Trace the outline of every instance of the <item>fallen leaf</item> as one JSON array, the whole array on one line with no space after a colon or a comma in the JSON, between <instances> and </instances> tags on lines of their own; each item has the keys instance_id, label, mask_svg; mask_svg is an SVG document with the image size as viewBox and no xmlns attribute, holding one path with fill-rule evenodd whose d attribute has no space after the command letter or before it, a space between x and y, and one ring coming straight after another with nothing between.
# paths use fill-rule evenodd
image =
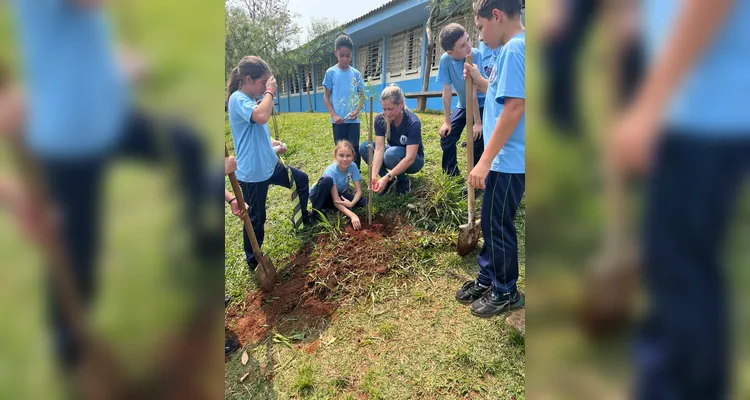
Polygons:
<instances>
[{"instance_id":1,"label":"fallen leaf","mask_svg":"<svg viewBox=\"0 0 750 400\"><path fill-rule=\"evenodd\" d=\"M242 355L241 358L241 362L243 366L247 364L249 359L249 357L246 350L245 350Z\"/></svg>"},{"instance_id":2,"label":"fallen leaf","mask_svg":"<svg viewBox=\"0 0 750 400\"><path fill-rule=\"evenodd\" d=\"M246 373L240 378L240 382L242 382L248 377L250 373L248 373L250 372Z\"/></svg>"}]
</instances>

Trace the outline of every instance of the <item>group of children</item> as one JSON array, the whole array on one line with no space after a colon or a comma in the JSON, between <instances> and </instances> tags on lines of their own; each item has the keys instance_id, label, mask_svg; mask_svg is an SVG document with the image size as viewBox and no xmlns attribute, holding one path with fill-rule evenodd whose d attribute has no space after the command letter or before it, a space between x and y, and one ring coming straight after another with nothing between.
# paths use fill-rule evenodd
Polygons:
<instances>
[{"instance_id":1,"label":"group of children","mask_svg":"<svg viewBox=\"0 0 750 400\"><path fill-rule=\"evenodd\" d=\"M440 44L446 52L441 58L437 80L444 85L443 98L445 121L439 131L443 152L442 169L449 175L458 176L456 147L466 122L466 101L474 101L474 124L470 129L475 152L475 167L467 173L471 187L485 189L482 213L484 244L478 258L481 270L477 279L465 283L455 294L459 302L470 304L472 313L481 317L488 317L523 306L523 296L517 291L518 255L514 216L525 190L525 32L520 18L521 2L486 0L475 3L476 22L482 36L481 49L472 48L468 32L458 24L449 24L440 32ZM338 63L327 70L323 80L325 104L331 117L334 143L334 161L310 189L307 174L292 167L290 174L273 149L281 143L271 140L267 123L273 112L277 84L267 64L256 56L245 56L232 72L227 85L228 114L236 151L237 175L260 246L264 239L265 205L269 184L291 187L290 175L295 182L305 224L312 225L316 217L307 211L308 197L314 210L337 209L349 217L355 230L362 226L352 208L364 205L359 167L362 158L369 162L369 142L360 143L359 114L364 105L364 83L361 73L350 65L354 44L348 36L340 35L335 42L335 53ZM395 184L399 194L408 193L411 187L408 175L420 171L425 162L419 117L406 108L403 93L396 84L385 87L380 97L383 110L374 120L376 138L370 180L371 190L383 194ZM246 231L244 234L246 257L251 270L257 266ZM466 94L465 83L468 73L473 78L478 94ZM458 106L451 113L452 86L458 93ZM465 62L470 53L474 63Z\"/></svg>"}]
</instances>

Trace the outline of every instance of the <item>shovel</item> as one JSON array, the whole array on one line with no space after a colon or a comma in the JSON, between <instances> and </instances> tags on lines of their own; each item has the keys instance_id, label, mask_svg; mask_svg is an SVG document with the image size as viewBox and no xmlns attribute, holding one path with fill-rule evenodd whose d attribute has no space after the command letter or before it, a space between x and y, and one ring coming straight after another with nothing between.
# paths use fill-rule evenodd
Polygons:
<instances>
[{"instance_id":1,"label":"shovel","mask_svg":"<svg viewBox=\"0 0 750 400\"><path fill-rule=\"evenodd\" d=\"M15 132L11 137L11 146L24 181L27 185L30 194L40 202L41 210L45 215L41 221L44 238L42 248L55 288L57 289L63 317L70 327L73 341L80 350L81 360L74 374L75 384L79 396L88 399L122 399L133 398L136 388L127 378L116 356L104 339L95 334L86 315L83 301L80 295L80 290L73 277L67 251L59 231L53 227L52 216L44 210L51 209L43 182L42 172L20 136L20 132Z\"/></svg>"},{"instance_id":2,"label":"shovel","mask_svg":"<svg viewBox=\"0 0 750 400\"><path fill-rule=\"evenodd\" d=\"M372 138L373 130L373 97L370 97L370 105L368 125L368 144L369 142L368 151L368 171L372 177L372 164L374 149L373 136ZM372 183L370 183L370 187L368 191L368 224L372 226L372 216L373 212L372 203Z\"/></svg>"},{"instance_id":3,"label":"shovel","mask_svg":"<svg viewBox=\"0 0 750 400\"><path fill-rule=\"evenodd\" d=\"M457 252L460 256L464 256L471 252L477 245L481 232L481 225L479 220L475 220L475 195L473 187L468 186L468 223L459 226L459 232L457 244ZM474 166L473 125L473 112L475 92L472 77L468 75L466 81L466 92L467 96L466 113L466 126L467 146L466 151L467 167L466 172L468 176ZM473 63L473 59L470 54L465 60L469 63Z\"/></svg>"},{"instance_id":4,"label":"shovel","mask_svg":"<svg viewBox=\"0 0 750 400\"><path fill-rule=\"evenodd\" d=\"M603 248L590 262L583 277L582 297L578 306L578 319L579 327L592 338L599 338L607 336L628 325L632 321L636 311L640 269L639 253L628 223L626 176L615 168L610 162L603 163L604 172L605 227ZM617 67L620 63L612 62L608 69L611 75L609 80L610 88L609 93L618 93L617 78L620 74ZM605 107L605 120L613 120L613 112ZM606 103L611 107L618 105L619 99L609 98ZM605 152L606 137L602 137L601 152ZM613 53L608 59L615 61L619 53Z\"/></svg>"},{"instance_id":5,"label":"shovel","mask_svg":"<svg viewBox=\"0 0 750 400\"><path fill-rule=\"evenodd\" d=\"M256 238L251 221L246 209L244 199L238 182L234 172L228 175L232 186L233 191L241 211L245 211L243 220L250 240L253 252L259 262L256 271L256 275L261 284L262 290L269 291L274 288L277 278L276 270L269 257L263 254ZM228 157L229 153L225 145L225 156Z\"/></svg>"}]
</instances>

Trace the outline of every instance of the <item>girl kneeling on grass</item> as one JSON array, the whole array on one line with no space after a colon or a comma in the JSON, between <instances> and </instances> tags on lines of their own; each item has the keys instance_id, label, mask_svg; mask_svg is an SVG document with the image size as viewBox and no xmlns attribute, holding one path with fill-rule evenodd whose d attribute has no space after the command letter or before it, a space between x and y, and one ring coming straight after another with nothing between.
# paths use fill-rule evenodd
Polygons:
<instances>
[{"instance_id":1,"label":"girl kneeling on grass","mask_svg":"<svg viewBox=\"0 0 750 400\"><path fill-rule=\"evenodd\" d=\"M346 140L339 140L334 150L334 162L326 168L318 182L310 190L310 198L313 210L323 211L329 209L337 209L350 218L353 228L358 231L361 227L360 219L351 209L358 206L363 206L367 203L362 196L361 175L354 161L355 152L351 143ZM353 194L349 188L353 182L355 190Z\"/></svg>"}]
</instances>

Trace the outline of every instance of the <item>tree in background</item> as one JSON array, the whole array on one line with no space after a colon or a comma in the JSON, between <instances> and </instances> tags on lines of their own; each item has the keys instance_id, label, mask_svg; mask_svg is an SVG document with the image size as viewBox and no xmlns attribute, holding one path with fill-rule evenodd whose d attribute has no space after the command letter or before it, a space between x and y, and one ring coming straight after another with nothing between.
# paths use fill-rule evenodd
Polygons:
<instances>
[{"instance_id":1,"label":"tree in background","mask_svg":"<svg viewBox=\"0 0 750 400\"><path fill-rule=\"evenodd\" d=\"M426 29L427 43L423 57L425 61L425 70L423 73L423 79L421 91L424 92L428 91L430 75L430 67L431 56L435 50L436 44L436 40L438 33L437 28L456 15L466 12L470 9L472 3L468 0L430 0L427 5L428 14L428 18L425 24ZM426 107L426 97L419 97L417 103L417 112L423 112Z\"/></svg>"},{"instance_id":2,"label":"tree in background","mask_svg":"<svg viewBox=\"0 0 750 400\"><path fill-rule=\"evenodd\" d=\"M244 55L257 55L270 64L276 71L289 69L289 65L285 61L284 56L296 43L301 30L296 20L300 16L288 9L288 0L227 0L225 10L225 76L229 73Z\"/></svg>"}]
</instances>

